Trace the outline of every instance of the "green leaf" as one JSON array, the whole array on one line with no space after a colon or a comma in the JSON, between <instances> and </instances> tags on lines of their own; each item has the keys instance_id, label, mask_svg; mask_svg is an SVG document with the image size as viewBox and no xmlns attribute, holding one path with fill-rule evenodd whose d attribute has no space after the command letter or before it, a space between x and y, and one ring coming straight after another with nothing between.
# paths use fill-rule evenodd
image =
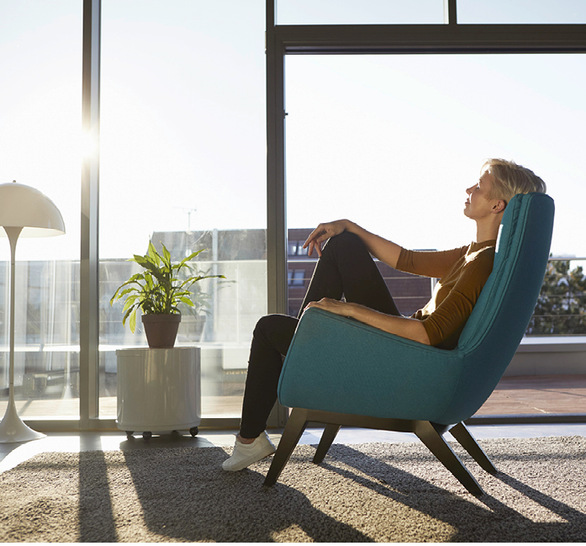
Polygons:
<instances>
[{"instance_id":1,"label":"green leaf","mask_svg":"<svg viewBox=\"0 0 586 546\"><path fill-rule=\"evenodd\" d=\"M156 249L154 245L151 240L149 243L147 255L150 259L155 265L159 265L160 261L160 256L156 250Z\"/></svg>"},{"instance_id":2,"label":"green leaf","mask_svg":"<svg viewBox=\"0 0 586 546\"><path fill-rule=\"evenodd\" d=\"M122 310L124 312L133 307L137 305L136 299L137 301L138 297L139 296L129 296L126 300Z\"/></svg>"},{"instance_id":3,"label":"green leaf","mask_svg":"<svg viewBox=\"0 0 586 546\"><path fill-rule=\"evenodd\" d=\"M132 333L134 333L136 328L136 312L135 312L131 314L129 322L129 327Z\"/></svg>"},{"instance_id":4,"label":"green leaf","mask_svg":"<svg viewBox=\"0 0 586 546\"><path fill-rule=\"evenodd\" d=\"M182 267L199 255L199 254L205 250L206 249L201 249L192 253L181 261L177 266L178 269Z\"/></svg>"},{"instance_id":5,"label":"green leaf","mask_svg":"<svg viewBox=\"0 0 586 546\"><path fill-rule=\"evenodd\" d=\"M163 251L163 259L166 264L166 265L170 266L171 264L171 255L167 248L166 248L164 244L161 243L161 244Z\"/></svg>"}]
</instances>

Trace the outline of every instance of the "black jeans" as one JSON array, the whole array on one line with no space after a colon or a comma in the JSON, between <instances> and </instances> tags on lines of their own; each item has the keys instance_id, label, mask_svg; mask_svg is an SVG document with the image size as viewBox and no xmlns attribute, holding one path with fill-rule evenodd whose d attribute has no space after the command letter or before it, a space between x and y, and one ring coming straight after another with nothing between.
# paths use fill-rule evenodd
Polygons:
<instances>
[{"instance_id":1,"label":"black jeans","mask_svg":"<svg viewBox=\"0 0 586 546\"><path fill-rule=\"evenodd\" d=\"M317 264L310 284L300 311L299 317L308 303L325 297L357 303L387 314L396 315L400 314L377 267L365 246L357 235L344 232L328 241ZM261 318L255 328L252 341L243 404L240 435L245 438L255 438L265 430L268 417L277 398L277 388L284 356L287 352L298 322L298 318L284 315L269 315Z\"/></svg>"}]
</instances>

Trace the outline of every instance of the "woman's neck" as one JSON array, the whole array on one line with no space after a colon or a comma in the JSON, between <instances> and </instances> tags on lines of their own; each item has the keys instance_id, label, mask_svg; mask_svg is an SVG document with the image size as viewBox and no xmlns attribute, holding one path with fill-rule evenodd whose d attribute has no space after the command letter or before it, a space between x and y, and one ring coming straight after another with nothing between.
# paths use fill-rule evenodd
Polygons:
<instances>
[{"instance_id":1,"label":"woman's neck","mask_svg":"<svg viewBox=\"0 0 586 546\"><path fill-rule=\"evenodd\" d=\"M485 219L482 221L477 221L477 229L476 242L480 243L489 240L497 239L500 224L502 218L502 214L497 215Z\"/></svg>"}]
</instances>

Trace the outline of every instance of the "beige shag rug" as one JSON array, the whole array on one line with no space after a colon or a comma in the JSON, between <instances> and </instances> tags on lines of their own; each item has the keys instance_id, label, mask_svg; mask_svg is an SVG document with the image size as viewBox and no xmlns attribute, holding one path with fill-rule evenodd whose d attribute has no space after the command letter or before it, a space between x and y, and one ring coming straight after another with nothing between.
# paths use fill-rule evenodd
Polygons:
<instances>
[{"instance_id":1,"label":"beige shag rug","mask_svg":"<svg viewBox=\"0 0 586 546\"><path fill-rule=\"evenodd\" d=\"M487 493L480 499L468 494L455 478L419 443L334 445L322 465L312 464L313 446L298 446L275 487L262 487L270 458L240 473L226 473L219 468L231 448L158 448L108 452L55 453L42 454L0 475L0 540L4 542L334 542L559 542L586 541L586 437L487 440L480 442L501 473L491 477L454 446Z\"/></svg>"}]
</instances>

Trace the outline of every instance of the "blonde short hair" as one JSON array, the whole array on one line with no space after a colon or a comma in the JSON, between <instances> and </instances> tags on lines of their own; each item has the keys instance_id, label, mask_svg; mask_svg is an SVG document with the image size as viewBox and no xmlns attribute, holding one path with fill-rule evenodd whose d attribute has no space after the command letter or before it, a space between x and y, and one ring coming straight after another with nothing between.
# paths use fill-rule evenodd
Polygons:
<instances>
[{"instance_id":1,"label":"blonde short hair","mask_svg":"<svg viewBox=\"0 0 586 546\"><path fill-rule=\"evenodd\" d=\"M524 194L533 192L546 193L547 190L545 182L532 171L511 161L493 158L486 161L483 166L481 172L489 172L494 178L494 183L491 197L495 199L503 199L507 204L515 194Z\"/></svg>"}]
</instances>

